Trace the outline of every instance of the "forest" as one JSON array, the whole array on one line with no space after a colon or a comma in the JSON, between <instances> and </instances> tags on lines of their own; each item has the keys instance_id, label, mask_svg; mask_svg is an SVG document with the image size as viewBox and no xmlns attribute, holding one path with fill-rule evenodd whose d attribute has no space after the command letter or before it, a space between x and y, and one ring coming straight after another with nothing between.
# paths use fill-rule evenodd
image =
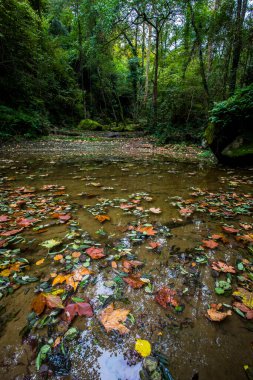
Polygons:
<instances>
[{"instance_id":1,"label":"forest","mask_svg":"<svg viewBox=\"0 0 253 380\"><path fill-rule=\"evenodd\" d=\"M46 134L55 126L68 129L77 127L81 120L91 119L110 129L119 130L140 128L157 136L160 142L177 141L201 142L210 117L210 112L215 106L218 120L226 100L242 89L248 89L247 110L238 117L252 120L253 49L252 45L253 29L252 2L247 0L186 0L174 1L66 0L1 0L0 6L1 46L1 72L0 76L1 94L1 138L16 135L31 137Z\"/></svg>"},{"instance_id":2,"label":"forest","mask_svg":"<svg viewBox=\"0 0 253 380\"><path fill-rule=\"evenodd\" d=\"M252 334L253 330L253 54L253 0L0 0L0 379L8 380L253 380Z\"/></svg>"}]
</instances>

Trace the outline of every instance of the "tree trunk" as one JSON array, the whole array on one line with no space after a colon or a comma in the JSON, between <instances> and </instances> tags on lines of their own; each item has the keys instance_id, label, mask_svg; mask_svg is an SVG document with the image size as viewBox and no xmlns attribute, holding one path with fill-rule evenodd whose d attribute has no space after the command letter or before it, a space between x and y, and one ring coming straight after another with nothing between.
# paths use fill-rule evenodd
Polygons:
<instances>
[{"instance_id":1,"label":"tree trunk","mask_svg":"<svg viewBox=\"0 0 253 380\"><path fill-rule=\"evenodd\" d=\"M149 77L150 59L151 44L152 32L152 26L150 25L148 25L148 42L146 60L146 70L145 83L144 100L144 106L146 106L149 90Z\"/></svg>"},{"instance_id":2,"label":"tree trunk","mask_svg":"<svg viewBox=\"0 0 253 380\"><path fill-rule=\"evenodd\" d=\"M158 98L158 79L159 59L159 51L160 33L157 27L156 31L155 48L155 53L154 72L153 92L153 123L154 129L157 125L158 107L158 102L157 104Z\"/></svg>"},{"instance_id":3,"label":"tree trunk","mask_svg":"<svg viewBox=\"0 0 253 380\"><path fill-rule=\"evenodd\" d=\"M230 95L233 95L234 92L236 87L237 74L239 65L241 52L242 48L242 29L247 7L247 1L249 0L237 0L236 17L235 24L234 41L232 61L230 76L230 85L229 87Z\"/></svg>"}]
</instances>

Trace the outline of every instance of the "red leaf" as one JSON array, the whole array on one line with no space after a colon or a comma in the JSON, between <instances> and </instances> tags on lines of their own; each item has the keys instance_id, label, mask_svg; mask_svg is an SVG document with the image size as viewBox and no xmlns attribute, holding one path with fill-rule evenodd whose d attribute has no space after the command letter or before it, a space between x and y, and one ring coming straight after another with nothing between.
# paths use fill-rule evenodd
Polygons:
<instances>
[{"instance_id":1,"label":"red leaf","mask_svg":"<svg viewBox=\"0 0 253 380\"><path fill-rule=\"evenodd\" d=\"M86 248L86 253L93 259L99 259L105 257L104 253L102 252L104 251L103 248L97 248L93 246L94 247L91 247L87 249Z\"/></svg>"},{"instance_id":2,"label":"red leaf","mask_svg":"<svg viewBox=\"0 0 253 380\"><path fill-rule=\"evenodd\" d=\"M23 227L28 227L32 224L38 221L38 219L30 219L22 218L18 218L16 221L18 225L19 225Z\"/></svg>"},{"instance_id":3,"label":"red leaf","mask_svg":"<svg viewBox=\"0 0 253 380\"><path fill-rule=\"evenodd\" d=\"M149 246L153 249L155 249L161 246L161 243L157 242L149 242Z\"/></svg>"},{"instance_id":4,"label":"red leaf","mask_svg":"<svg viewBox=\"0 0 253 380\"><path fill-rule=\"evenodd\" d=\"M135 289L137 289L143 287L145 284L145 282L141 280L139 275L135 274L137 275L132 275L128 277L124 277L123 279L127 284L128 282L128 285Z\"/></svg>"},{"instance_id":5,"label":"red leaf","mask_svg":"<svg viewBox=\"0 0 253 380\"><path fill-rule=\"evenodd\" d=\"M157 293L155 297L156 302L158 302L162 307L167 308L169 304L175 307L180 305L179 304L178 300L175 297L177 294L175 290L166 287L162 287Z\"/></svg>"},{"instance_id":6,"label":"red leaf","mask_svg":"<svg viewBox=\"0 0 253 380\"><path fill-rule=\"evenodd\" d=\"M212 265L212 269L213 269L219 272L230 273L236 273L236 271L234 267L232 266L230 266L225 263L221 261L216 261L218 262L213 262Z\"/></svg>"},{"instance_id":7,"label":"red leaf","mask_svg":"<svg viewBox=\"0 0 253 380\"><path fill-rule=\"evenodd\" d=\"M193 210L189 208L183 208L179 210L180 214L183 215L190 216L193 212Z\"/></svg>"},{"instance_id":8,"label":"red leaf","mask_svg":"<svg viewBox=\"0 0 253 380\"><path fill-rule=\"evenodd\" d=\"M70 304L65 307L65 311L66 317L69 322L71 322L76 315L83 316L91 317L93 316L93 312L92 308L90 304L86 302L80 302L82 303Z\"/></svg>"},{"instance_id":9,"label":"red leaf","mask_svg":"<svg viewBox=\"0 0 253 380\"><path fill-rule=\"evenodd\" d=\"M0 235L3 236L10 236L15 235L24 230L22 229L24 228L22 228L18 229L9 231L2 232Z\"/></svg>"},{"instance_id":10,"label":"red leaf","mask_svg":"<svg viewBox=\"0 0 253 380\"><path fill-rule=\"evenodd\" d=\"M6 215L2 215L1 214L0 219L1 224L2 222L6 222L9 221L9 217Z\"/></svg>"},{"instance_id":11,"label":"red leaf","mask_svg":"<svg viewBox=\"0 0 253 380\"><path fill-rule=\"evenodd\" d=\"M232 227L222 226L222 228L225 232L233 234L235 234L239 232L239 230Z\"/></svg>"},{"instance_id":12,"label":"red leaf","mask_svg":"<svg viewBox=\"0 0 253 380\"><path fill-rule=\"evenodd\" d=\"M216 242L212 240L203 240L202 242L204 247L208 248L213 249L217 247L218 247L219 244Z\"/></svg>"}]
</instances>

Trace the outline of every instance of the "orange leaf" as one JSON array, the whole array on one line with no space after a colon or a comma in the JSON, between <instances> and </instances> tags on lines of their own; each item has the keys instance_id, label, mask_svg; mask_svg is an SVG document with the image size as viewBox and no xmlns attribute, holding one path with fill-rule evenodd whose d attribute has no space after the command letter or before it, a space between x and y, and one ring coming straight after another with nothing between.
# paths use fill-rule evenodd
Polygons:
<instances>
[{"instance_id":1,"label":"orange leaf","mask_svg":"<svg viewBox=\"0 0 253 380\"><path fill-rule=\"evenodd\" d=\"M63 259L63 255L59 254L55 256L54 257L54 261L59 261Z\"/></svg>"},{"instance_id":2,"label":"orange leaf","mask_svg":"<svg viewBox=\"0 0 253 380\"><path fill-rule=\"evenodd\" d=\"M117 261L112 261L111 264L112 268L116 269L118 266L116 262Z\"/></svg>"},{"instance_id":3,"label":"orange leaf","mask_svg":"<svg viewBox=\"0 0 253 380\"><path fill-rule=\"evenodd\" d=\"M146 227L142 227L140 226L136 228L136 231L141 233L145 235L152 236L156 234L158 232L154 230L152 226Z\"/></svg>"},{"instance_id":4,"label":"orange leaf","mask_svg":"<svg viewBox=\"0 0 253 380\"><path fill-rule=\"evenodd\" d=\"M215 322L219 322L223 320L228 316L232 315L232 311L230 310L229 310L225 312L220 311L221 307L222 309L222 304L217 304L219 305L213 304L212 304L210 309L207 310L207 312L206 317L210 320Z\"/></svg>"},{"instance_id":5,"label":"orange leaf","mask_svg":"<svg viewBox=\"0 0 253 380\"><path fill-rule=\"evenodd\" d=\"M125 268L128 272L130 271L134 268L140 267L143 266L143 262L142 262L135 260L130 261L126 260L124 260L123 263L124 270Z\"/></svg>"},{"instance_id":6,"label":"orange leaf","mask_svg":"<svg viewBox=\"0 0 253 380\"><path fill-rule=\"evenodd\" d=\"M38 266L44 263L45 259L43 258L39 260L35 263L37 266Z\"/></svg>"},{"instance_id":7,"label":"orange leaf","mask_svg":"<svg viewBox=\"0 0 253 380\"><path fill-rule=\"evenodd\" d=\"M162 307L167 308L169 304L175 307L180 305L178 301L175 297L177 294L178 293L174 290L167 287L162 287L157 293L155 297L156 302L158 302Z\"/></svg>"},{"instance_id":8,"label":"orange leaf","mask_svg":"<svg viewBox=\"0 0 253 380\"><path fill-rule=\"evenodd\" d=\"M35 312L38 315L42 314L46 306L46 300L43 294L44 293L40 293L40 294L36 296L33 300L32 304L32 308Z\"/></svg>"},{"instance_id":9,"label":"orange leaf","mask_svg":"<svg viewBox=\"0 0 253 380\"><path fill-rule=\"evenodd\" d=\"M81 256L81 252L78 252L76 251L72 253L72 257L75 258L79 258Z\"/></svg>"},{"instance_id":10,"label":"orange leaf","mask_svg":"<svg viewBox=\"0 0 253 380\"><path fill-rule=\"evenodd\" d=\"M222 228L225 232L233 234L235 234L239 232L239 230L232 227L222 226Z\"/></svg>"},{"instance_id":11,"label":"orange leaf","mask_svg":"<svg viewBox=\"0 0 253 380\"><path fill-rule=\"evenodd\" d=\"M219 272L230 273L236 273L236 271L234 267L232 266L230 266L225 263L221 261L216 261L218 262L213 262L212 265L212 269L213 269Z\"/></svg>"},{"instance_id":12,"label":"orange leaf","mask_svg":"<svg viewBox=\"0 0 253 380\"><path fill-rule=\"evenodd\" d=\"M102 252L104 251L103 248L97 248L93 246L94 247L91 247L87 249L86 248L86 253L93 259L99 259L105 257L104 253Z\"/></svg>"},{"instance_id":13,"label":"orange leaf","mask_svg":"<svg viewBox=\"0 0 253 380\"><path fill-rule=\"evenodd\" d=\"M124 277L123 279L127 284L128 282L128 285L135 289L143 287L145 284L145 282L140 279L139 275L132 275L128 277Z\"/></svg>"},{"instance_id":14,"label":"orange leaf","mask_svg":"<svg viewBox=\"0 0 253 380\"><path fill-rule=\"evenodd\" d=\"M216 242L212 240L203 240L202 243L203 241L203 246L206 248L214 249L214 248L218 247L219 244Z\"/></svg>"},{"instance_id":15,"label":"orange leaf","mask_svg":"<svg viewBox=\"0 0 253 380\"><path fill-rule=\"evenodd\" d=\"M161 246L161 243L157 242L149 242L149 246L153 249L155 249Z\"/></svg>"},{"instance_id":16,"label":"orange leaf","mask_svg":"<svg viewBox=\"0 0 253 380\"><path fill-rule=\"evenodd\" d=\"M102 223L108 220L108 222L111 218L107 215L98 215L94 217L96 218L94 219L96 219L101 223Z\"/></svg>"},{"instance_id":17,"label":"orange leaf","mask_svg":"<svg viewBox=\"0 0 253 380\"><path fill-rule=\"evenodd\" d=\"M102 323L105 328L107 332L114 330L118 330L120 334L125 334L129 332L128 328L121 323L126 321L127 316L130 312L130 310L126 309L114 309L114 306L115 305L111 304L105 308L101 313L99 317L100 322Z\"/></svg>"}]
</instances>

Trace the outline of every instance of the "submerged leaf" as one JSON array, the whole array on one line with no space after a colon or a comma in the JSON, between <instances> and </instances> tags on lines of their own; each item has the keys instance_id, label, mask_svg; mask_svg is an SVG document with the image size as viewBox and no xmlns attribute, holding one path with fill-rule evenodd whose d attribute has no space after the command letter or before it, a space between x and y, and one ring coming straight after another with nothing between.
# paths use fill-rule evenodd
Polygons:
<instances>
[{"instance_id":1,"label":"submerged leaf","mask_svg":"<svg viewBox=\"0 0 253 380\"><path fill-rule=\"evenodd\" d=\"M115 305L111 304L105 308L101 313L99 317L100 322L102 323L105 328L107 332L114 330L118 330L120 334L125 334L129 332L129 330L125 325L124 327L123 322L125 322L127 317L130 312L130 310L126 309L114 309L114 306Z\"/></svg>"}]
</instances>

